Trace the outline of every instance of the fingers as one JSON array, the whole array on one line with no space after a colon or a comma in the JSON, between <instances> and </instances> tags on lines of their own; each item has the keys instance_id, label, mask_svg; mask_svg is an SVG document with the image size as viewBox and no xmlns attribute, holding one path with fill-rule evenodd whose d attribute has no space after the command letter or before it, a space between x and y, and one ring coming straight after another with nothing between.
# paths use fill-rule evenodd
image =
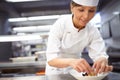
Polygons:
<instances>
[{"instance_id":1,"label":"fingers","mask_svg":"<svg viewBox=\"0 0 120 80\"><path fill-rule=\"evenodd\" d=\"M100 65L96 63L94 63L93 68L95 73L97 74L100 68Z\"/></svg>"},{"instance_id":2,"label":"fingers","mask_svg":"<svg viewBox=\"0 0 120 80\"><path fill-rule=\"evenodd\" d=\"M83 72L82 68L80 67L75 67L74 69L79 72Z\"/></svg>"},{"instance_id":3,"label":"fingers","mask_svg":"<svg viewBox=\"0 0 120 80\"><path fill-rule=\"evenodd\" d=\"M100 70L99 68L98 73L100 73L105 72L106 68L107 67L105 63L104 63L100 65Z\"/></svg>"},{"instance_id":4,"label":"fingers","mask_svg":"<svg viewBox=\"0 0 120 80\"><path fill-rule=\"evenodd\" d=\"M95 71L98 75L98 73L107 72L109 71L110 67L109 68L107 59L103 58L100 58L94 62L93 67L94 69L95 67Z\"/></svg>"},{"instance_id":5,"label":"fingers","mask_svg":"<svg viewBox=\"0 0 120 80\"><path fill-rule=\"evenodd\" d=\"M107 64L103 64L99 65L97 64L93 67L95 67L95 71L96 73L109 72L113 70L113 66L105 65Z\"/></svg>"},{"instance_id":6,"label":"fingers","mask_svg":"<svg viewBox=\"0 0 120 80\"><path fill-rule=\"evenodd\" d=\"M82 68L81 72L85 72L90 73L90 69L88 65L87 66L84 62L81 64L82 65L78 67L80 68L81 67Z\"/></svg>"},{"instance_id":7,"label":"fingers","mask_svg":"<svg viewBox=\"0 0 120 80\"><path fill-rule=\"evenodd\" d=\"M77 60L76 60L72 67L79 72L87 72L89 74L94 74L92 73L96 74L104 72L108 72L113 70L113 66L110 66L108 65L104 62L100 63L102 62L96 62L94 63L92 69L91 67L85 59L79 59Z\"/></svg>"},{"instance_id":8,"label":"fingers","mask_svg":"<svg viewBox=\"0 0 120 80\"><path fill-rule=\"evenodd\" d=\"M113 66L109 66L106 62L102 61L104 62L96 62L92 65L94 66L92 68L85 59L77 59L72 65L73 68L79 72L87 72L89 74L96 74L104 72L108 72L113 70Z\"/></svg>"},{"instance_id":9,"label":"fingers","mask_svg":"<svg viewBox=\"0 0 120 80\"><path fill-rule=\"evenodd\" d=\"M75 67L75 69L79 72L87 72L88 74L93 71L89 64L88 63L85 59L79 59L76 64Z\"/></svg>"},{"instance_id":10,"label":"fingers","mask_svg":"<svg viewBox=\"0 0 120 80\"><path fill-rule=\"evenodd\" d=\"M113 70L113 66L108 66L107 64L105 71L103 72L108 72Z\"/></svg>"},{"instance_id":11,"label":"fingers","mask_svg":"<svg viewBox=\"0 0 120 80\"><path fill-rule=\"evenodd\" d=\"M89 75L89 73L93 73L93 69L91 67L88 63L89 62L85 61L82 63L86 66L85 69Z\"/></svg>"},{"instance_id":12,"label":"fingers","mask_svg":"<svg viewBox=\"0 0 120 80\"><path fill-rule=\"evenodd\" d=\"M108 71L112 71L113 70L113 66L109 66L109 67Z\"/></svg>"}]
</instances>

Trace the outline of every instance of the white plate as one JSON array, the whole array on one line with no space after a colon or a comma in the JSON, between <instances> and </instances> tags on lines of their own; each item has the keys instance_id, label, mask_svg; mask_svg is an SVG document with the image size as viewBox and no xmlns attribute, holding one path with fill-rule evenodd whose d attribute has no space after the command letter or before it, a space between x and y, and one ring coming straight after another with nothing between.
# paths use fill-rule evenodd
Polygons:
<instances>
[{"instance_id":1,"label":"white plate","mask_svg":"<svg viewBox=\"0 0 120 80\"><path fill-rule=\"evenodd\" d=\"M69 73L78 80L102 80L106 75L107 77L108 73L100 74L96 76L82 76L82 73L77 72L77 71L72 69L72 71L71 69Z\"/></svg>"}]
</instances>

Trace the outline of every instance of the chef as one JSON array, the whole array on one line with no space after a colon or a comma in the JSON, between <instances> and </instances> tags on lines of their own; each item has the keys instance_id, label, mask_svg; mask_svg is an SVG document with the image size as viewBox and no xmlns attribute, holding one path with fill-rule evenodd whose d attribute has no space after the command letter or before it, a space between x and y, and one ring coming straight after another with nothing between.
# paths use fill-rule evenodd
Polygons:
<instances>
[{"instance_id":1,"label":"chef","mask_svg":"<svg viewBox=\"0 0 120 80\"><path fill-rule=\"evenodd\" d=\"M73 69L79 72L87 72L87 74L95 74L105 72L112 71L113 67L109 65L108 64L108 55L106 54L104 41L103 40L97 28L89 22L94 17L99 0L72 0L70 4L71 13L73 14L69 15L63 16L61 18L56 21L52 27L51 27L49 36L48 41L46 55L47 59L46 68L46 75L59 74L63 74L68 73L70 69ZM90 66L88 62L83 58L81 58L81 54L82 52L85 48L87 49L90 57L93 61L93 66Z\"/></svg>"}]
</instances>

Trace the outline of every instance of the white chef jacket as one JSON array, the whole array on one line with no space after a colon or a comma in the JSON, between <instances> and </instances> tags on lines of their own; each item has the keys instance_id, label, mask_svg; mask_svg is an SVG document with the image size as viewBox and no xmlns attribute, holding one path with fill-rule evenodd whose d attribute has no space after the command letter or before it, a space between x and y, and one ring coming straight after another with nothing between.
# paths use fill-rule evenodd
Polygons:
<instances>
[{"instance_id":1,"label":"white chef jacket","mask_svg":"<svg viewBox=\"0 0 120 80\"><path fill-rule=\"evenodd\" d=\"M51 27L49 36L48 40L47 49L46 53L47 61L52 60L52 59L57 57L66 58L81 58L81 54L84 48L88 48L89 55L94 62L97 58L101 57L104 57L108 58L108 56L105 51L105 45L103 39L102 39L100 34L97 28L93 26L91 25L93 24L88 23L85 28L81 30L78 33L78 29L74 27L72 20L72 15L67 15L69 16L62 17L56 21L54 25ZM67 73L69 69L68 67L66 68L59 68L53 67L48 65L48 63L46 63L46 75L55 74L63 73Z\"/></svg>"}]
</instances>

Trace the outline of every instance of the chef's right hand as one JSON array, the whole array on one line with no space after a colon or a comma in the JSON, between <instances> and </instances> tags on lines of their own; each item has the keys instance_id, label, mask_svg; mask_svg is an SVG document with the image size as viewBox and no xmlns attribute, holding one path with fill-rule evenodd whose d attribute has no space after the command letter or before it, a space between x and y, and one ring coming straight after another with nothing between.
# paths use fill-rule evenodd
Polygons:
<instances>
[{"instance_id":1,"label":"chef's right hand","mask_svg":"<svg viewBox=\"0 0 120 80\"><path fill-rule=\"evenodd\" d=\"M70 66L74 69L79 72L87 72L89 74L93 73L92 74L95 72L93 70L87 61L83 58L80 59L75 59L71 61Z\"/></svg>"}]
</instances>

